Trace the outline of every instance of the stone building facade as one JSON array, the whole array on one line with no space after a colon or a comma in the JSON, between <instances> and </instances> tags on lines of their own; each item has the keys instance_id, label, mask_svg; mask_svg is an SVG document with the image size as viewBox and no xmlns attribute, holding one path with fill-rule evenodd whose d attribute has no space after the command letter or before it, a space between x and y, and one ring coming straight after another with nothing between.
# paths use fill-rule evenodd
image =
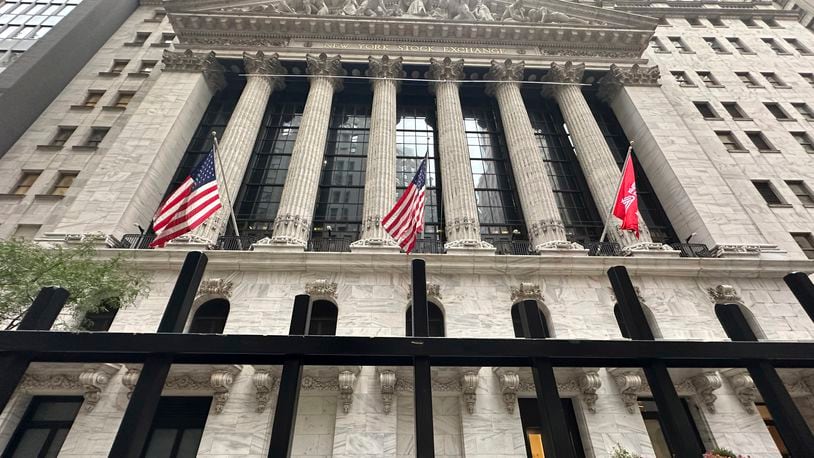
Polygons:
<instances>
[{"instance_id":1,"label":"stone building facade","mask_svg":"<svg viewBox=\"0 0 814 458\"><path fill-rule=\"evenodd\" d=\"M287 334L294 295L306 293L333 311L332 333L347 336L404 336L409 300L409 260L381 228L381 220L426 154L431 159L426 229L418 254L427 261L429 299L439 313L436 335L451 338L515 338L512 306L525 299L537 300L552 339L623 340L605 270L622 264L630 270L656 339L713 341L729 340L714 311L717 303L738 303L762 341L811 341L814 325L781 278L791 271L812 272L814 113L814 38L795 13L770 2L541 2L333 2L145 0L0 161L0 236L60 245L93 240L102 256L122 254L151 275L150 293L115 314L110 332L155 332L186 251L206 249L210 264L193 308L188 331L233 334ZM292 457L414 456L412 380L401 368L364 366L305 367ZM432 378L436 457L513 457L537 454L539 438L522 405L536 394L528 368L435 368ZM191 453L201 457L267 455L280 367L240 365L174 365L163 393L168 398L210 399ZM33 364L0 418L0 447L17 447L33 401L52 396L82 396L58 456L107 456L140 368L121 364ZM644 457L670 457L642 371L622 368L556 368L557 387L570 412L572 439L584 457L609 457L617 444ZM751 378L741 368L670 369L704 448L724 447L755 458L787 456ZM162 199L211 147L211 130L219 137L218 178L234 209L241 236L237 238L226 210L163 249L146 250L151 218ZM596 244L617 188L620 166L631 139L642 193L641 233L638 238L610 223L607 244ZM814 427L814 372L790 369L780 373L809 425Z\"/></svg>"}]
</instances>

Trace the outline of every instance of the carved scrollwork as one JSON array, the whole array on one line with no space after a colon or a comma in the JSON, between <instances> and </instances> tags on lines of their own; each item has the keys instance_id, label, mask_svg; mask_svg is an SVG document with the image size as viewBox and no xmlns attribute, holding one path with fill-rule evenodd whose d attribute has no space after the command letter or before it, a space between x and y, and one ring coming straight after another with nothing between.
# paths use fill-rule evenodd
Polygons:
<instances>
[{"instance_id":1,"label":"carved scrollwork","mask_svg":"<svg viewBox=\"0 0 814 458\"><path fill-rule=\"evenodd\" d=\"M430 58L430 68L428 73L429 79L436 81L431 84L431 89L434 89L439 82L455 82L464 79L464 59L451 59L449 56L442 59Z\"/></svg>"},{"instance_id":2,"label":"carved scrollwork","mask_svg":"<svg viewBox=\"0 0 814 458\"><path fill-rule=\"evenodd\" d=\"M527 282L521 282L518 287L511 286L511 301L514 303L524 300L533 300L544 301L543 295L539 284Z\"/></svg>"},{"instance_id":3,"label":"carved scrollwork","mask_svg":"<svg viewBox=\"0 0 814 458\"><path fill-rule=\"evenodd\" d=\"M246 72L250 74L260 75L264 75L271 85L272 89L277 90L284 89L285 85L283 76L287 73L286 69L282 66L279 60L279 55L275 53L267 57L262 51L258 51L254 56L244 51L243 56Z\"/></svg>"},{"instance_id":4,"label":"carved scrollwork","mask_svg":"<svg viewBox=\"0 0 814 458\"><path fill-rule=\"evenodd\" d=\"M344 413L349 413L353 398L354 387L354 383L356 379L356 375L352 372L348 370L339 372L338 379L339 396L342 403Z\"/></svg>"},{"instance_id":5,"label":"carved scrollwork","mask_svg":"<svg viewBox=\"0 0 814 458\"><path fill-rule=\"evenodd\" d=\"M691 378L691 382L695 388L696 392L704 405L710 413L715 413L715 402L717 397L713 392L722 387L722 380L717 372L706 372Z\"/></svg>"},{"instance_id":6,"label":"carved scrollwork","mask_svg":"<svg viewBox=\"0 0 814 458\"><path fill-rule=\"evenodd\" d=\"M746 411L751 414L756 411L754 404L758 396L758 391L751 376L747 372L743 371L734 374L728 377L729 382L735 392L736 396Z\"/></svg>"},{"instance_id":7,"label":"carved scrollwork","mask_svg":"<svg viewBox=\"0 0 814 458\"><path fill-rule=\"evenodd\" d=\"M252 376L252 381L255 387L257 404L256 411L259 413L264 411L270 402L271 394L278 386L279 379L266 370L257 370Z\"/></svg>"},{"instance_id":8,"label":"carved scrollwork","mask_svg":"<svg viewBox=\"0 0 814 458\"><path fill-rule=\"evenodd\" d=\"M341 55L329 56L323 52L317 56L310 54L306 54L306 59L307 73L315 77L329 77L329 80L334 87L334 90L338 91L342 89L342 79L336 77L344 75L344 70L341 63Z\"/></svg>"},{"instance_id":9,"label":"carved scrollwork","mask_svg":"<svg viewBox=\"0 0 814 458\"><path fill-rule=\"evenodd\" d=\"M224 279L218 278L203 280L200 284L198 291L198 295L213 295L228 298L232 295L233 283Z\"/></svg>"},{"instance_id":10,"label":"carved scrollwork","mask_svg":"<svg viewBox=\"0 0 814 458\"><path fill-rule=\"evenodd\" d=\"M585 67L584 63L575 64L571 61L567 61L563 65L552 61L550 69L544 78L544 81L552 82L576 84L581 82L584 74Z\"/></svg>"},{"instance_id":11,"label":"carved scrollwork","mask_svg":"<svg viewBox=\"0 0 814 458\"><path fill-rule=\"evenodd\" d=\"M442 296L440 290L440 284L428 282L426 282L426 295L428 299L434 299L441 300ZM412 300L412 289L408 289L407 296L408 300Z\"/></svg>"},{"instance_id":12,"label":"carved scrollwork","mask_svg":"<svg viewBox=\"0 0 814 458\"><path fill-rule=\"evenodd\" d=\"M369 76L377 78L400 78L403 72L402 65L403 57L391 58L385 55L380 58L376 58L372 56L368 57L369 66L368 71Z\"/></svg>"},{"instance_id":13,"label":"carved scrollwork","mask_svg":"<svg viewBox=\"0 0 814 458\"><path fill-rule=\"evenodd\" d=\"M743 305L744 303L742 299L733 286L729 285L718 285L707 290L710 297L714 304L736 304Z\"/></svg>"},{"instance_id":14,"label":"carved scrollwork","mask_svg":"<svg viewBox=\"0 0 814 458\"><path fill-rule=\"evenodd\" d=\"M195 53L188 49L183 52L177 52L165 50L162 57L162 61L164 65L164 71L169 72L187 72L192 73L199 72L203 73L206 81L213 90L219 90L225 87L224 69L218 62L214 52L205 53Z\"/></svg>"},{"instance_id":15,"label":"carved scrollwork","mask_svg":"<svg viewBox=\"0 0 814 458\"><path fill-rule=\"evenodd\" d=\"M82 388L82 384L77 376L68 374L39 375L25 374L19 385L20 389L26 391L78 391Z\"/></svg>"},{"instance_id":16,"label":"carved scrollwork","mask_svg":"<svg viewBox=\"0 0 814 458\"><path fill-rule=\"evenodd\" d=\"M221 414L229 397L229 392L234 380L234 374L226 370L217 370L210 375L209 384L214 391L214 404L215 414Z\"/></svg>"},{"instance_id":17,"label":"carved scrollwork","mask_svg":"<svg viewBox=\"0 0 814 458\"><path fill-rule=\"evenodd\" d=\"M614 375L614 380L621 394L624 403L629 413L635 413L637 408L638 393L642 390L644 383L642 375L636 372L625 372Z\"/></svg>"},{"instance_id":18,"label":"carved scrollwork","mask_svg":"<svg viewBox=\"0 0 814 458\"><path fill-rule=\"evenodd\" d=\"M611 63L609 71L599 80L600 86L598 96L607 102L612 101L618 93L621 88L625 86L659 86L660 72L658 66L647 67L643 67L636 64L628 68L623 68Z\"/></svg>"},{"instance_id":19,"label":"carved scrollwork","mask_svg":"<svg viewBox=\"0 0 814 458\"><path fill-rule=\"evenodd\" d=\"M387 414L391 413L393 399L396 389L396 374L394 370L388 369L379 371L379 380L381 387L381 391L384 413Z\"/></svg>"},{"instance_id":20,"label":"carved scrollwork","mask_svg":"<svg viewBox=\"0 0 814 458\"><path fill-rule=\"evenodd\" d=\"M484 80L491 81L498 81L487 83L486 92L489 95L494 95L496 90L499 85L509 83L516 83L523 80L524 76L525 65L525 61L513 62L510 58L504 61L492 60L490 70L484 76Z\"/></svg>"},{"instance_id":21,"label":"carved scrollwork","mask_svg":"<svg viewBox=\"0 0 814 458\"><path fill-rule=\"evenodd\" d=\"M313 297L326 298L337 300L337 293L338 285L336 282L332 282L326 279L319 279L305 284L305 293Z\"/></svg>"},{"instance_id":22,"label":"carved scrollwork","mask_svg":"<svg viewBox=\"0 0 814 458\"><path fill-rule=\"evenodd\" d=\"M597 371L590 371L578 376L577 383L581 394L581 398L585 403L588 411L592 413L596 413L595 405L598 398L597 391L601 386L601 379Z\"/></svg>"},{"instance_id":23,"label":"carved scrollwork","mask_svg":"<svg viewBox=\"0 0 814 458\"><path fill-rule=\"evenodd\" d=\"M513 414L517 403L517 393L520 387L520 376L515 372L507 372L498 374L498 379L502 394L504 404L509 414Z\"/></svg>"},{"instance_id":24,"label":"carved scrollwork","mask_svg":"<svg viewBox=\"0 0 814 458\"><path fill-rule=\"evenodd\" d=\"M476 395L479 379L478 372L471 371L465 373L460 380L463 398L469 414L474 414L474 412L476 401Z\"/></svg>"}]
</instances>

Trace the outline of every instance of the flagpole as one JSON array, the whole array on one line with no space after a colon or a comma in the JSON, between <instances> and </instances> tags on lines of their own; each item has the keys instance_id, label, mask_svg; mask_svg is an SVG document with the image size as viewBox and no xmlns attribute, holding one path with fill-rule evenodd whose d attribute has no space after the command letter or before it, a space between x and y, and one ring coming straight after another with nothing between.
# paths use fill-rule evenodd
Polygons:
<instances>
[{"instance_id":1,"label":"flagpole","mask_svg":"<svg viewBox=\"0 0 814 458\"><path fill-rule=\"evenodd\" d=\"M212 131L211 135L212 135L214 147L214 153L224 181L224 192L227 202L228 210L235 234L238 238L237 240L239 250L243 249L238 228L234 214L234 210L232 205L232 201L229 194L228 185L225 181L225 170L221 161L219 150L219 144L215 131Z\"/></svg>"},{"instance_id":2,"label":"flagpole","mask_svg":"<svg viewBox=\"0 0 814 458\"><path fill-rule=\"evenodd\" d=\"M631 159L632 149L634 142L635 141L631 140L628 148L623 166L620 172L620 176L616 188L617 192L617 196L615 196L613 202L612 202L608 211L603 230L599 243L603 243L605 237L607 232L608 225L611 220L614 207L615 207L619 191L618 191L624 178L624 174L628 161Z\"/></svg>"}]
</instances>

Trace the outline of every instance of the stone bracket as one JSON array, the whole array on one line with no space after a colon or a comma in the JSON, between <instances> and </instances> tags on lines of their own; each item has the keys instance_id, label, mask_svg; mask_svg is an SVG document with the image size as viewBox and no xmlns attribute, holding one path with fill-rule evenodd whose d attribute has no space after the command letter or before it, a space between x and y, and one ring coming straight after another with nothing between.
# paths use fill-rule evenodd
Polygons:
<instances>
[{"instance_id":1,"label":"stone bracket","mask_svg":"<svg viewBox=\"0 0 814 458\"><path fill-rule=\"evenodd\" d=\"M754 403L757 399L759 394L753 380L747 371L743 369L733 369L724 373L734 391L736 396L747 413L754 414L756 411Z\"/></svg>"},{"instance_id":2,"label":"stone bracket","mask_svg":"<svg viewBox=\"0 0 814 458\"><path fill-rule=\"evenodd\" d=\"M353 400L354 384L356 378L356 374L348 370L345 370L340 372L338 376L339 396L342 403L343 411L345 414L349 413Z\"/></svg>"},{"instance_id":3,"label":"stone bracket","mask_svg":"<svg viewBox=\"0 0 814 458\"><path fill-rule=\"evenodd\" d=\"M201 367L189 367L177 366L172 368L164 384L164 390L213 392L214 414L221 414L229 397L232 384L237 376L242 370L242 365L212 365ZM131 397L141 372L141 368L129 368L122 379L122 384L128 389L127 398Z\"/></svg>"},{"instance_id":4,"label":"stone bracket","mask_svg":"<svg viewBox=\"0 0 814 458\"><path fill-rule=\"evenodd\" d=\"M397 376L396 375L395 368L386 367L380 368L377 367L376 371L378 375L381 391L384 413L389 414L392 408L393 398L395 392Z\"/></svg>"},{"instance_id":5,"label":"stone bracket","mask_svg":"<svg viewBox=\"0 0 814 458\"><path fill-rule=\"evenodd\" d=\"M559 371L554 373L556 377L562 379L563 383L557 382L557 389L562 394L576 395L584 402L589 412L596 413L595 405L598 398L597 392L601 385L601 379L597 369L591 368L587 368L574 371ZM530 369L526 368L508 368L493 368L493 372L498 380L503 397L503 401L509 414L514 413L518 392L536 392Z\"/></svg>"},{"instance_id":6,"label":"stone bracket","mask_svg":"<svg viewBox=\"0 0 814 458\"><path fill-rule=\"evenodd\" d=\"M705 372L691 378L690 380L696 390L697 394L704 405L710 413L715 413L715 408L714 404L717 398L717 397L713 392L722 387L722 380L720 376L717 372Z\"/></svg>"},{"instance_id":7,"label":"stone bracket","mask_svg":"<svg viewBox=\"0 0 814 458\"><path fill-rule=\"evenodd\" d=\"M467 410L470 415L474 413L476 401L476 393L479 381L478 371L467 371L461 378L461 388L464 401L467 407Z\"/></svg>"}]
</instances>

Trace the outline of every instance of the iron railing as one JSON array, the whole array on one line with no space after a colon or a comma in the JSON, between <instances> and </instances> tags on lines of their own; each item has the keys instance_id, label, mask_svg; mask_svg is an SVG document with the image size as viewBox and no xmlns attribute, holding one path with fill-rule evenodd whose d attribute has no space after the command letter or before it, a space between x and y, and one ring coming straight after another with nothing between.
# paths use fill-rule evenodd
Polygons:
<instances>
[{"instance_id":1,"label":"iron railing","mask_svg":"<svg viewBox=\"0 0 814 458\"><path fill-rule=\"evenodd\" d=\"M259 239L258 236L253 235L245 236L243 235L239 237L237 236L232 235L228 236L222 236L218 238L216 247L220 250L243 250L241 251L249 250L253 244Z\"/></svg>"},{"instance_id":2,"label":"iron railing","mask_svg":"<svg viewBox=\"0 0 814 458\"><path fill-rule=\"evenodd\" d=\"M306 251L313 252L350 252L350 246L351 240L342 238L311 238L307 244Z\"/></svg>"},{"instance_id":3,"label":"iron railing","mask_svg":"<svg viewBox=\"0 0 814 458\"><path fill-rule=\"evenodd\" d=\"M121 238L117 247L127 249L147 249L150 247L148 245L157 237L153 234L125 234Z\"/></svg>"},{"instance_id":4,"label":"iron railing","mask_svg":"<svg viewBox=\"0 0 814 458\"><path fill-rule=\"evenodd\" d=\"M588 250L588 256L623 256L623 252L619 243L613 242L589 242L586 247Z\"/></svg>"},{"instance_id":5,"label":"iron railing","mask_svg":"<svg viewBox=\"0 0 814 458\"><path fill-rule=\"evenodd\" d=\"M498 255L535 255L536 253L528 240L513 240L511 241L505 240L488 241L495 246L497 256Z\"/></svg>"},{"instance_id":6,"label":"iron railing","mask_svg":"<svg viewBox=\"0 0 814 458\"><path fill-rule=\"evenodd\" d=\"M418 239L412 253L435 254L445 254L444 244L441 240L423 239Z\"/></svg>"},{"instance_id":7,"label":"iron railing","mask_svg":"<svg viewBox=\"0 0 814 458\"><path fill-rule=\"evenodd\" d=\"M680 251L680 257L714 257L714 253L704 244L687 243L675 243L670 246L675 250Z\"/></svg>"}]
</instances>

